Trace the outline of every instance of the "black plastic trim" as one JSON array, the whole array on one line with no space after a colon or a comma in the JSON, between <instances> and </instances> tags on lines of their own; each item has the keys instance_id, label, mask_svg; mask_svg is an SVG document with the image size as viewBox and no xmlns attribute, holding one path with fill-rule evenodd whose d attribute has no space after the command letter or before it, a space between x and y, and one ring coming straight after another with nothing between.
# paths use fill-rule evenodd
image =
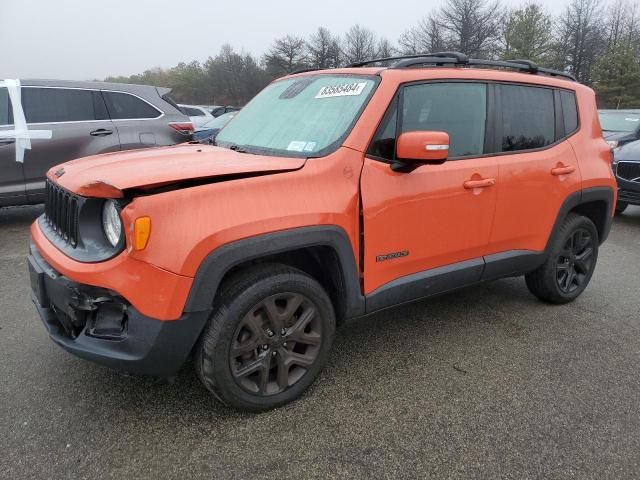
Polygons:
<instances>
[{"instance_id":1,"label":"black plastic trim","mask_svg":"<svg viewBox=\"0 0 640 480\"><path fill-rule=\"evenodd\" d=\"M328 246L336 252L342 272L346 297L346 318L361 316L365 310L364 298L360 290L360 282L355 255L346 232L342 228L335 226L316 226L290 229L248 238L224 245L211 252L201 264L196 274L185 308L185 312L210 311L215 294L225 274L233 268L245 262L280 253L317 246Z\"/></svg>"},{"instance_id":2,"label":"black plastic trim","mask_svg":"<svg viewBox=\"0 0 640 480\"><path fill-rule=\"evenodd\" d=\"M484 256L485 266L482 277L482 281L489 281L512 276L519 276L531 272L543 264L547 257L546 253L527 250L513 250Z\"/></svg>"},{"instance_id":3,"label":"black plastic trim","mask_svg":"<svg viewBox=\"0 0 640 480\"><path fill-rule=\"evenodd\" d=\"M390 307L443 293L480 282L484 266L484 261L481 257L408 275L389 282L367 295L366 300L366 310L367 314Z\"/></svg>"},{"instance_id":4,"label":"black plastic trim","mask_svg":"<svg viewBox=\"0 0 640 480\"><path fill-rule=\"evenodd\" d=\"M99 338L91 335L92 321L87 321L75 335L70 334L68 322L62 318L74 308L81 310L75 303L79 295L86 295L88 299L100 296L100 305L107 301L122 302L122 298L116 293L77 283L55 272L40 255L32 244L29 260L32 289L32 299L51 339L60 346L71 353L87 360L126 372L163 377L175 375L189 355L208 319L209 311L184 313L178 320L164 321L145 316L130 305L126 306L126 328L117 339Z\"/></svg>"}]
</instances>

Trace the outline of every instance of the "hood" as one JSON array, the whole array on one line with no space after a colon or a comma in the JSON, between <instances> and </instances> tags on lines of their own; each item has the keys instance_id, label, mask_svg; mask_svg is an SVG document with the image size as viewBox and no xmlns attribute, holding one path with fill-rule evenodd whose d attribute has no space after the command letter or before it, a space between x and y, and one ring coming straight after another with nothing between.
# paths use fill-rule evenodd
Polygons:
<instances>
[{"instance_id":1,"label":"hood","mask_svg":"<svg viewBox=\"0 0 640 480\"><path fill-rule=\"evenodd\" d=\"M633 135L628 132L614 131L603 131L603 136L605 140L626 140L628 136L629 140L630 139L634 138Z\"/></svg>"},{"instance_id":2,"label":"hood","mask_svg":"<svg viewBox=\"0 0 640 480\"><path fill-rule=\"evenodd\" d=\"M631 161L640 162L640 141L637 141L626 144L621 147L614 150L614 161L616 162L621 160L624 161Z\"/></svg>"},{"instance_id":3,"label":"hood","mask_svg":"<svg viewBox=\"0 0 640 480\"><path fill-rule=\"evenodd\" d=\"M276 157L240 153L227 149L199 144L183 144L171 147L150 148L124 152L117 152L82 158L59 165L49 170L47 177L65 189L83 196L107 198L121 198L127 189L147 189L189 181L213 181L222 177L250 176L296 170L304 166L306 159L302 158Z\"/></svg>"}]
</instances>

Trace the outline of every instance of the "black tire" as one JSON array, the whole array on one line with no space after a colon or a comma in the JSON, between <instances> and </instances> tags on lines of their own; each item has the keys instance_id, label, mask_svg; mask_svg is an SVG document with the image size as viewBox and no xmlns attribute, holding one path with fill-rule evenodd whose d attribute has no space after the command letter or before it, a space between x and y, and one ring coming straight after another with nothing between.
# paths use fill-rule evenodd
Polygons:
<instances>
[{"instance_id":1,"label":"black tire","mask_svg":"<svg viewBox=\"0 0 640 480\"><path fill-rule=\"evenodd\" d=\"M615 208L615 214L617 215L621 214L627 209L628 205L628 203L623 201L618 201Z\"/></svg>"},{"instance_id":2,"label":"black tire","mask_svg":"<svg viewBox=\"0 0 640 480\"><path fill-rule=\"evenodd\" d=\"M537 269L525 276L527 286L532 293L541 300L553 304L563 304L573 301L584 291L592 276L597 262L599 241L597 229L590 219L576 214L569 214L560 228L551 241L548 257L545 263Z\"/></svg>"},{"instance_id":3,"label":"black tire","mask_svg":"<svg viewBox=\"0 0 640 480\"><path fill-rule=\"evenodd\" d=\"M224 404L239 410L257 412L271 409L295 400L313 383L327 362L334 338L336 321L333 306L326 292L318 282L301 270L278 264L261 264L239 272L223 283L212 314L197 347L195 359L197 373L204 385ZM284 327L279 332L273 332L272 318ZM282 320L293 310L290 320Z\"/></svg>"}]
</instances>

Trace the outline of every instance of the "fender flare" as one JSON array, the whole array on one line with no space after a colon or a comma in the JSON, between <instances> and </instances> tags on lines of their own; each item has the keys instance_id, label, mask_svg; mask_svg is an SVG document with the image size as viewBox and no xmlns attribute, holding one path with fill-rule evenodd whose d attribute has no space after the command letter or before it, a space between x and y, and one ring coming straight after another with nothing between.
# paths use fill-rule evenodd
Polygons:
<instances>
[{"instance_id":1,"label":"fender flare","mask_svg":"<svg viewBox=\"0 0 640 480\"><path fill-rule=\"evenodd\" d=\"M568 196L563 203L558 214L546 245L545 252L548 252L553 238L555 237L556 233L563 223L570 211L581 205L596 201L604 201L607 207L607 211L602 225L596 225L598 231L602 233L599 239L600 245L606 240L610 231L613 220L613 213L615 193L613 189L609 187L592 187L575 192Z\"/></svg>"},{"instance_id":2,"label":"fender flare","mask_svg":"<svg viewBox=\"0 0 640 480\"><path fill-rule=\"evenodd\" d=\"M296 228L269 233L239 240L220 246L208 254L202 262L197 271L184 309L185 313L211 310L216 293L224 276L234 267L248 261L280 253L312 247L323 246L332 248L337 255L344 281L347 319L364 314L365 301L360 289L360 281L354 253L349 239L344 229L337 226L328 225Z\"/></svg>"}]
</instances>

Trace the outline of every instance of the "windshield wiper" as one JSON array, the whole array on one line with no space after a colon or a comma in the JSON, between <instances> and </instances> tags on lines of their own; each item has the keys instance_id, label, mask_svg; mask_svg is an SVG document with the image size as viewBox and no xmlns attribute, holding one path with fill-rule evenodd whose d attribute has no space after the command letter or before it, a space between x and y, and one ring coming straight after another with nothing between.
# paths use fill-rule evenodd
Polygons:
<instances>
[{"instance_id":1,"label":"windshield wiper","mask_svg":"<svg viewBox=\"0 0 640 480\"><path fill-rule=\"evenodd\" d=\"M235 144L221 145L217 144L217 146L220 146L224 148L227 148L233 151L240 153L255 154L254 152L249 151L243 146L242 146Z\"/></svg>"}]
</instances>

